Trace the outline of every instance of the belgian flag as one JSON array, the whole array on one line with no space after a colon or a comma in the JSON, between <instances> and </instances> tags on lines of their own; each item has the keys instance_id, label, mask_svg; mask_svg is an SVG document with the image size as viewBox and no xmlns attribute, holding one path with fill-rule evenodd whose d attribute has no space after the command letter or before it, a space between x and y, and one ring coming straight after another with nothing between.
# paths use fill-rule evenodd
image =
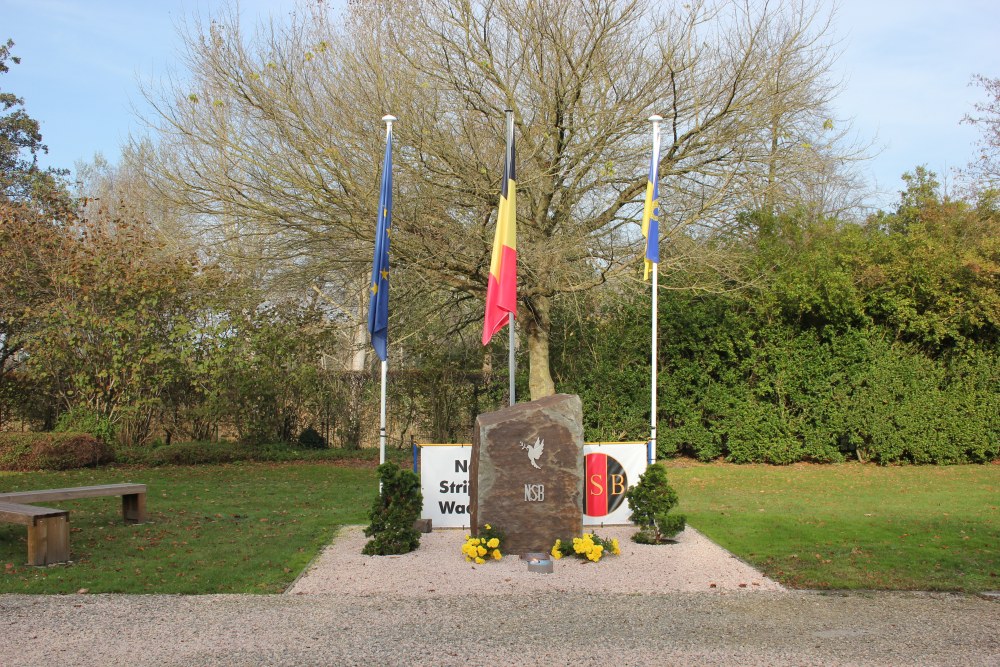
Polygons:
<instances>
[{"instance_id":1,"label":"belgian flag","mask_svg":"<svg viewBox=\"0 0 1000 667\"><path fill-rule=\"evenodd\" d=\"M481 344L487 345L491 338L507 323L513 324L517 306L516 204L515 144L512 119L507 124L507 142L499 208L487 287L484 327Z\"/></svg>"}]
</instances>

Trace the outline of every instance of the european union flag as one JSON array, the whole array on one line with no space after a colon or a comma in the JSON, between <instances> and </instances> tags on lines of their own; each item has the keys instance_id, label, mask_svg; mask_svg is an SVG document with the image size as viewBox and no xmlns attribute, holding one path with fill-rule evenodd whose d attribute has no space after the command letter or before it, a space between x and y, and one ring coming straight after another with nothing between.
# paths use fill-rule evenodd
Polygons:
<instances>
[{"instance_id":1,"label":"european union flag","mask_svg":"<svg viewBox=\"0 0 1000 667\"><path fill-rule=\"evenodd\" d=\"M370 291L370 302L368 326L372 347L383 362L387 360L388 304L389 292L389 255L392 200L392 132L390 123L388 129L381 185L378 216Z\"/></svg>"}]
</instances>

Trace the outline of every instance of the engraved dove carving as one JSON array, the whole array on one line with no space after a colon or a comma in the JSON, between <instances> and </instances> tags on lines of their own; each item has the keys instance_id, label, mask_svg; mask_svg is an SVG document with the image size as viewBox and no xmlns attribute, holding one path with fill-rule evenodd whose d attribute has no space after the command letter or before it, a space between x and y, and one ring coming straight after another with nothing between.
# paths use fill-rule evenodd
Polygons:
<instances>
[{"instance_id":1,"label":"engraved dove carving","mask_svg":"<svg viewBox=\"0 0 1000 667\"><path fill-rule=\"evenodd\" d=\"M537 462L543 452L544 446L544 441L539 438L536 438L536 442L531 445L526 444L522 442L520 444L521 448L528 452L529 461L534 468L541 469Z\"/></svg>"}]
</instances>

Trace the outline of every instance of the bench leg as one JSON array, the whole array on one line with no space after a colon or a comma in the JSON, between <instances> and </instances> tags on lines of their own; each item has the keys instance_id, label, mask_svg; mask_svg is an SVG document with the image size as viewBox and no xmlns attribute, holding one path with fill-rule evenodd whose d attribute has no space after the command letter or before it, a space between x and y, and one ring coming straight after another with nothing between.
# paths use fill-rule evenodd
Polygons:
<instances>
[{"instance_id":1,"label":"bench leg","mask_svg":"<svg viewBox=\"0 0 1000 667\"><path fill-rule=\"evenodd\" d=\"M69 543L69 524L66 516L38 518L35 523L28 526L28 565L40 566L68 561L70 556Z\"/></svg>"},{"instance_id":2,"label":"bench leg","mask_svg":"<svg viewBox=\"0 0 1000 667\"><path fill-rule=\"evenodd\" d=\"M122 510L125 523L135 524L136 523L144 523L147 521L146 506L146 494L129 494L122 496Z\"/></svg>"}]
</instances>

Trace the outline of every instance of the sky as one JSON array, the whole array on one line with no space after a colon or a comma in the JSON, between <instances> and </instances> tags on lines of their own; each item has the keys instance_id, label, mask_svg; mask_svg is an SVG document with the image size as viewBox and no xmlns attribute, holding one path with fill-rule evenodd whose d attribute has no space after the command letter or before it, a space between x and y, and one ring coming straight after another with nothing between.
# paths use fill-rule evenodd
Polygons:
<instances>
[{"instance_id":1,"label":"sky","mask_svg":"<svg viewBox=\"0 0 1000 667\"><path fill-rule=\"evenodd\" d=\"M861 168L866 179L879 193L871 202L883 209L895 205L902 184L899 176L921 164L938 173L947 187L952 169L963 166L973 157L977 130L959 122L976 101L986 101L981 89L968 85L974 73L1000 77L1000 3L995 0L843 0L836 5L833 33L840 53L832 73L843 84L832 108L838 123L850 122L860 143L871 142L873 157ZM0 0L0 39L13 38L22 63L0 78L0 89L24 97L28 114L39 121L49 153L41 159L42 165L72 168L78 160L91 161L97 152L115 163L124 141L145 131L139 116L151 113L140 90L140 81L155 86L171 71L178 72L177 59L182 52L178 29L195 15L210 16L225 0ZM280 17L294 10L295 0L241 0L240 12L248 26L271 14ZM342 6L345 0L329 0L332 7ZM835 5L821 0L826 11Z\"/></svg>"}]
</instances>

